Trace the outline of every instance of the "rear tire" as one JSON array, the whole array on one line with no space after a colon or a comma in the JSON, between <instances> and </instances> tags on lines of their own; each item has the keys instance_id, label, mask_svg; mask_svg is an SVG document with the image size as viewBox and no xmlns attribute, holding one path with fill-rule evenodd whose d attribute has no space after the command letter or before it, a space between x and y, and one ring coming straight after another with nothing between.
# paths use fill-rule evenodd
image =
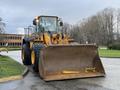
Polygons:
<instances>
[{"instance_id":1,"label":"rear tire","mask_svg":"<svg viewBox=\"0 0 120 90\"><path fill-rule=\"evenodd\" d=\"M22 50L22 55L23 59L22 57L23 60L22 61L24 65L31 65L31 53L30 48L26 45L28 44L24 44Z\"/></svg>"}]
</instances>

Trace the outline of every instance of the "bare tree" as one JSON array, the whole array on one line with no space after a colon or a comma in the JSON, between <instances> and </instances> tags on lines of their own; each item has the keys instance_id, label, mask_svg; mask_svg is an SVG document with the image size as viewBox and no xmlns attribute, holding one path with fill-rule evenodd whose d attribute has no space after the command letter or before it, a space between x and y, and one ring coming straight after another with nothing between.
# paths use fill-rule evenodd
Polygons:
<instances>
[{"instance_id":1,"label":"bare tree","mask_svg":"<svg viewBox=\"0 0 120 90\"><path fill-rule=\"evenodd\" d=\"M65 22L63 25L63 30L62 28L63 32L62 30L63 33L69 34L70 28L71 30L71 25L70 24Z\"/></svg>"},{"instance_id":2,"label":"bare tree","mask_svg":"<svg viewBox=\"0 0 120 90\"><path fill-rule=\"evenodd\" d=\"M2 22L2 18L0 16L0 34L6 33L5 32L5 24L6 23ZM4 36L2 36L1 35L0 40L4 40Z\"/></svg>"},{"instance_id":3,"label":"bare tree","mask_svg":"<svg viewBox=\"0 0 120 90\"><path fill-rule=\"evenodd\" d=\"M108 36L107 41L107 45L112 44L114 39L113 31L114 29L113 30L114 25L113 27L114 17L114 13L113 9L109 8L111 9L106 8L103 12L104 12L105 22L105 28L107 31L107 38Z\"/></svg>"},{"instance_id":4,"label":"bare tree","mask_svg":"<svg viewBox=\"0 0 120 90\"><path fill-rule=\"evenodd\" d=\"M1 16L0 18L0 34L5 32L5 23L3 22Z\"/></svg>"},{"instance_id":5,"label":"bare tree","mask_svg":"<svg viewBox=\"0 0 120 90\"><path fill-rule=\"evenodd\" d=\"M73 26L71 31L71 35L75 40L80 42L81 43L86 43L84 42L92 43L96 43L100 45L108 45L112 43L113 43L114 39L114 31L113 33L114 29L114 9L112 8L107 8L103 10L104 11L99 12L95 15L83 20L80 24L77 24Z\"/></svg>"},{"instance_id":6,"label":"bare tree","mask_svg":"<svg viewBox=\"0 0 120 90\"><path fill-rule=\"evenodd\" d=\"M116 30L115 34L116 38L115 36L117 42L120 42L120 9L117 9L117 10L116 14L117 12L116 16L116 24L115 22L116 26Z\"/></svg>"}]
</instances>

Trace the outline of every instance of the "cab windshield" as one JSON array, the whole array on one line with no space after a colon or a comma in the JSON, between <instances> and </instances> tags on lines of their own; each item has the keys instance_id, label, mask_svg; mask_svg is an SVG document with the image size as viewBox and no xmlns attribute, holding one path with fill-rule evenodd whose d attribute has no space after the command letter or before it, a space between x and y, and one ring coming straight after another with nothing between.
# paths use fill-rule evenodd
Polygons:
<instances>
[{"instance_id":1,"label":"cab windshield","mask_svg":"<svg viewBox=\"0 0 120 90\"><path fill-rule=\"evenodd\" d=\"M55 17L41 17L40 20L40 27L44 28L44 31L56 31L57 29L57 18Z\"/></svg>"}]
</instances>

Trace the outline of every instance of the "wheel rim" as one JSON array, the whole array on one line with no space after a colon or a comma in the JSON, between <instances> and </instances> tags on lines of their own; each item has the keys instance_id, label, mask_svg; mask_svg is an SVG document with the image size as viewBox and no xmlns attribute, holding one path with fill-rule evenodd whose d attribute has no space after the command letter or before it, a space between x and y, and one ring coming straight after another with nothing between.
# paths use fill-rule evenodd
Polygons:
<instances>
[{"instance_id":1,"label":"wheel rim","mask_svg":"<svg viewBox=\"0 0 120 90\"><path fill-rule=\"evenodd\" d=\"M31 53L31 61L33 65L35 61L35 52L33 50Z\"/></svg>"}]
</instances>

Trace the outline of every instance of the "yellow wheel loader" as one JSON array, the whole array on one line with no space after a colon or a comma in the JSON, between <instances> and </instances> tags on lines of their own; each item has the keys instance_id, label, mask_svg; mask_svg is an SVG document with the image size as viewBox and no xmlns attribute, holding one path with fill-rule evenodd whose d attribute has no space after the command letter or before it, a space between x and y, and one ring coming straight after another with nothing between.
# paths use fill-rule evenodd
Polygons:
<instances>
[{"instance_id":1,"label":"yellow wheel loader","mask_svg":"<svg viewBox=\"0 0 120 90\"><path fill-rule=\"evenodd\" d=\"M41 78L46 81L55 80L61 80L68 79L81 78L92 77L105 76L105 72L99 56L98 53L98 48L96 45L92 44L78 44L80 43L75 44L70 42L73 41L67 34L63 32L62 28L63 24L61 20L61 19L56 16L37 16L33 21L33 26L34 24L35 28L34 32L29 35L23 39L22 50L22 59L24 64L27 65L32 65L34 70L37 72L39 72Z\"/></svg>"}]
</instances>

